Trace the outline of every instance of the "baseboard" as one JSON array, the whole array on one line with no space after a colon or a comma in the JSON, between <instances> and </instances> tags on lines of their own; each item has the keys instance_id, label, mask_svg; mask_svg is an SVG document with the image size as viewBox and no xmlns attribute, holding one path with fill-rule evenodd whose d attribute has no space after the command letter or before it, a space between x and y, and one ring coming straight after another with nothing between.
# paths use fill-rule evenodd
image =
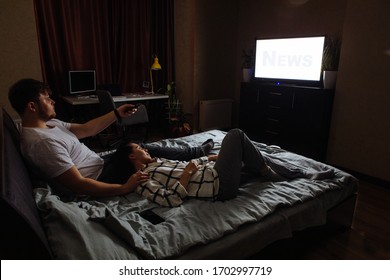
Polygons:
<instances>
[{"instance_id":1,"label":"baseboard","mask_svg":"<svg viewBox=\"0 0 390 280\"><path fill-rule=\"evenodd\" d=\"M390 182L383 179L382 179L369 175L363 173L339 166L335 165L332 165L339 169L349 173L354 176L358 179L375 185L387 188L390 188Z\"/></svg>"}]
</instances>

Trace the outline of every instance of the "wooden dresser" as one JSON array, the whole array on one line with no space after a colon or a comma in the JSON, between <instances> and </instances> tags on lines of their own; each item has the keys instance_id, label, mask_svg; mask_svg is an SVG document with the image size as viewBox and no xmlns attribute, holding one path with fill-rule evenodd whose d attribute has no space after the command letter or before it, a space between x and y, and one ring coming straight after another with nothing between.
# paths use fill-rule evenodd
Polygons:
<instances>
[{"instance_id":1,"label":"wooden dresser","mask_svg":"<svg viewBox=\"0 0 390 280\"><path fill-rule=\"evenodd\" d=\"M263 143L277 145L287 150L301 154L321 161L325 161L334 92L323 88L264 84L252 82L254 83L242 83L240 95L240 128L253 140Z\"/></svg>"}]
</instances>

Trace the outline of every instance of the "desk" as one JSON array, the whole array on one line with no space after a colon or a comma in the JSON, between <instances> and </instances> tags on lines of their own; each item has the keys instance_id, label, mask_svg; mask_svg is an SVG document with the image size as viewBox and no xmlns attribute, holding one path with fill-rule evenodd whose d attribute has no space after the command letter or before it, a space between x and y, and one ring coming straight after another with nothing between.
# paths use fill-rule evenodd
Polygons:
<instances>
[{"instance_id":1,"label":"desk","mask_svg":"<svg viewBox=\"0 0 390 280\"><path fill-rule=\"evenodd\" d=\"M120 96L113 96L114 101L115 103L126 102L144 101L160 99L168 99L169 95L159 94L144 94L130 93L128 94L124 94ZM67 103L74 106L81 105L99 104L99 101L97 97L83 96L84 97L71 96L62 96L61 98Z\"/></svg>"},{"instance_id":2,"label":"desk","mask_svg":"<svg viewBox=\"0 0 390 280\"><path fill-rule=\"evenodd\" d=\"M99 101L97 96L60 96L64 106L63 114L60 118L68 122L72 122L83 123L96 117L100 116L99 109ZM131 93L124 93L120 96L113 96L114 103L124 103L137 102L145 104L147 108L151 127L162 129L164 127L165 113L165 102L168 100L169 96L164 94L153 94Z\"/></svg>"}]
</instances>

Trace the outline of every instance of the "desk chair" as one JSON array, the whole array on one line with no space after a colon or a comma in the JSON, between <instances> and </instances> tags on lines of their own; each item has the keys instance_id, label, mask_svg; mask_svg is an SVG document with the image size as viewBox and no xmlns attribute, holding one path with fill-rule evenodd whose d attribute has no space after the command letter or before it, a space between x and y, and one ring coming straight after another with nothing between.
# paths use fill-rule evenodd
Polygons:
<instances>
[{"instance_id":1,"label":"desk chair","mask_svg":"<svg viewBox=\"0 0 390 280\"><path fill-rule=\"evenodd\" d=\"M144 135L139 141L146 142L148 135L148 124L149 120L147 111L146 106L142 104L137 108L137 112L133 114L123 118L119 123L118 119L115 124L111 127L113 131L110 135L114 137L114 143L108 143L108 149L115 149L123 141L135 140L136 136L132 134L136 129L142 128L144 131ZM112 111L116 108L113 98L109 91L105 90L97 90L96 95L98 96L100 111L102 115Z\"/></svg>"},{"instance_id":2,"label":"desk chair","mask_svg":"<svg viewBox=\"0 0 390 280\"><path fill-rule=\"evenodd\" d=\"M97 90L104 90L109 91L112 96L121 96L122 94L122 89L120 85L118 84L100 84L102 85L98 85Z\"/></svg>"}]
</instances>

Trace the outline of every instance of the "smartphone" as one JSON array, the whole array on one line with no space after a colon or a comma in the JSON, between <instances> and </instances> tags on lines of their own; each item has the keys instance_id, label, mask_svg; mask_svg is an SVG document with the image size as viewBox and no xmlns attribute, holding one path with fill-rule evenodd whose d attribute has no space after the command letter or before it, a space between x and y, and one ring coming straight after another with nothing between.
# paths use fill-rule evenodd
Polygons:
<instances>
[{"instance_id":1,"label":"smartphone","mask_svg":"<svg viewBox=\"0 0 390 280\"><path fill-rule=\"evenodd\" d=\"M161 223L165 221L164 219L152 211L152 209L148 209L148 210L143 211L138 214L143 218L147 220L151 223L155 225Z\"/></svg>"}]
</instances>

